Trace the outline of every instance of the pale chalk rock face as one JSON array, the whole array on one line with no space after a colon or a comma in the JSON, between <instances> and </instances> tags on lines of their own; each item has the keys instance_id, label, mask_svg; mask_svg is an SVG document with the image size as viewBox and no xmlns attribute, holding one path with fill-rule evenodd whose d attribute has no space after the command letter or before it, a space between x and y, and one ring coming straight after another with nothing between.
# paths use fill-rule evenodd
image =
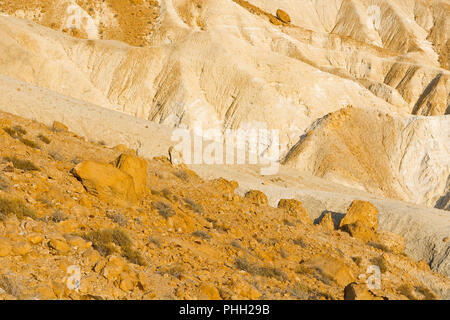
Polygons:
<instances>
[{"instance_id":1,"label":"pale chalk rock face","mask_svg":"<svg viewBox=\"0 0 450 320\"><path fill-rule=\"evenodd\" d=\"M448 125L447 117L439 117L448 113L450 83L447 50L449 30L447 2L359 1L261 0L245 1L207 0L199 6L185 0L163 1L159 3L160 14L156 20L153 14L147 13L153 29L145 38L139 33L125 37L116 29L128 27L120 21L128 15L122 10L116 19L111 10L118 10L112 1L108 7L99 2L88 8L64 0L47 8L48 4L38 1L29 6L29 12L9 1L2 9L8 16L0 17L0 44L6 58L0 61L2 75L19 80L110 109L171 126L221 130L243 128L274 129L279 131L280 150L282 155L290 154L302 136L322 118L349 105L368 112L368 122L379 123L376 113L380 111L393 116L392 128L388 122L381 128L367 128L383 132L388 143L382 150L363 139L355 141L363 153L378 160L360 159L354 152L344 167L340 162L312 163L307 159L295 166L332 181L369 191L377 195L404 200L433 207L444 196L445 180L449 176ZM31 19L57 29L74 28L80 31L74 35L90 41L74 39L12 17ZM133 44L144 41L147 47L139 48L116 42L95 41L101 37L126 41ZM365 135L358 121L358 128L345 125L350 136ZM337 154L348 153L345 145L334 145ZM43 6L49 14L32 15ZM416 118L407 114L437 117ZM273 19L285 24L273 25ZM388 136L396 136L394 142ZM141 11L146 9L136 4Z\"/></svg>"},{"instance_id":2,"label":"pale chalk rock face","mask_svg":"<svg viewBox=\"0 0 450 320\"><path fill-rule=\"evenodd\" d=\"M445 196L447 180L450 173L449 140L450 120L447 116L431 117L399 116L349 107L325 117L316 122L290 151L284 159L284 164L345 185L364 190L384 197L397 199L433 207Z\"/></svg>"}]
</instances>

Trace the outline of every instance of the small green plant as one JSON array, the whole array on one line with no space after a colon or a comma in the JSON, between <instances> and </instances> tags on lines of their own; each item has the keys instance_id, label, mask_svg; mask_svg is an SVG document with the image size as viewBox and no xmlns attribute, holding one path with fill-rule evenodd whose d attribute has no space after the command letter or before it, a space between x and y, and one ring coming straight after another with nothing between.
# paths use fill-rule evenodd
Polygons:
<instances>
[{"instance_id":1,"label":"small green plant","mask_svg":"<svg viewBox=\"0 0 450 320\"><path fill-rule=\"evenodd\" d=\"M39 145L35 143L35 142L25 138L21 137L17 139L25 145L32 148L36 149L40 149Z\"/></svg>"},{"instance_id":2,"label":"small green plant","mask_svg":"<svg viewBox=\"0 0 450 320\"><path fill-rule=\"evenodd\" d=\"M55 211L51 214L50 220L56 223L63 222L61 221L66 221L68 219L67 215L61 210L59 209Z\"/></svg>"},{"instance_id":3,"label":"small green plant","mask_svg":"<svg viewBox=\"0 0 450 320\"><path fill-rule=\"evenodd\" d=\"M124 247L131 246L131 240L122 230L118 229L106 229L99 231L92 231L82 236L86 240L92 242L92 246L101 254L104 256L108 256L114 252L112 244L119 245L117 246Z\"/></svg>"},{"instance_id":4,"label":"small green plant","mask_svg":"<svg viewBox=\"0 0 450 320\"><path fill-rule=\"evenodd\" d=\"M56 151L51 151L48 153L51 158L55 161L62 161L65 159Z\"/></svg>"},{"instance_id":5,"label":"small green plant","mask_svg":"<svg viewBox=\"0 0 450 320\"><path fill-rule=\"evenodd\" d=\"M160 201L158 202L153 202L152 204L152 208L158 211L159 214L163 217L167 219L170 217L174 216L176 213L171 204L168 204Z\"/></svg>"},{"instance_id":6,"label":"small green plant","mask_svg":"<svg viewBox=\"0 0 450 320\"><path fill-rule=\"evenodd\" d=\"M53 208L53 204L52 201L46 198L38 198L37 201L43 204L47 207L49 208Z\"/></svg>"},{"instance_id":7,"label":"small green plant","mask_svg":"<svg viewBox=\"0 0 450 320\"><path fill-rule=\"evenodd\" d=\"M39 139L46 144L50 144L51 142L51 140L49 138L42 134L39 134L38 136L38 140Z\"/></svg>"},{"instance_id":8,"label":"small green plant","mask_svg":"<svg viewBox=\"0 0 450 320\"><path fill-rule=\"evenodd\" d=\"M290 221L286 219L284 219L283 222L286 226L295 227L295 224Z\"/></svg>"},{"instance_id":9,"label":"small green plant","mask_svg":"<svg viewBox=\"0 0 450 320\"><path fill-rule=\"evenodd\" d=\"M122 256L132 263L144 266L146 265L145 259L141 256L140 252L132 248L132 242L128 235L123 231L119 229L106 229L98 231L92 231L81 236L86 240L92 242L93 248L99 252L102 256L107 256L115 252L115 245L120 247Z\"/></svg>"},{"instance_id":10,"label":"small green plant","mask_svg":"<svg viewBox=\"0 0 450 320\"><path fill-rule=\"evenodd\" d=\"M214 221L213 224L213 228L219 232L222 233L226 233L231 229L225 225L221 224L216 221Z\"/></svg>"},{"instance_id":11,"label":"small green plant","mask_svg":"<svg viewBox=\"0 0 450 320\"><path fill-rule=\"evenodd\" d=\"M40 169L30 161L26 160L19 159L15 157L3 157L3 160L8 162L12 162L14 167L21 170L28 171L39 171Z\"/></svg>"},{"instance_id":12,"label":"small green plant","mask_svg":"<svg viewBox=\"0 0 450 320\"><path fill-rule=\"evenodd\" d=\"M27 134L26 130L19 126L16 126L12 128L8 127L3 128L3 130L11 136L11 137L20 141L27 146L37 149L41 148L34 142L30 140L23 137L23 136Z\"/></svg>"},{"instance_id":13,"label":"small green plant","mask_svg":"<svg viewBox=\"0 0 450 320\"><path fill-rule=\"evenodd\" d=\"M16 126L12 128L10 127L5 127L2 129L12 137L12 138L17 139L21 137L27 133L26 130L19 126Z\"/></svg>"},{"instance_id":14,"label":"small green plant","mask_svg":"<svg viewBox=\"0 0 450 320\"><path fill-rule=\"evenodd\" d=\"M74 165L78 165L80 163L84 161L80 158L76 157L75 157L71 159L71 163L76 164Z\"/></svg>"},{"instance_id":15,"label":"small green plant","mask_svg":"<svg viewBox=\"0 0 450 320\"><path fill-rule=\"evenodd\" d=\"M320 300L318 299L334 300L334 299L331 294L330 294L326 292L315 291L309 288L303 284L298 282L288 289L288 292L293 295L296 299L301 300Z\"/></svg>"},{"instance_id":16,"label":"small green plant","mask_svg":"<svg viewBox=\"0 0 450 320\"><path fill-rule=\"evenodd\" d=\"M122 227L125 227L128 223L129 222L127 217L126 217L121 213L120 212L118 213L107 214L107 217L117 224Z\"/></svg>"},{"instance_id":17,"label":"small green plant","mask_svg":"<svg viewBox=\"0 0 450 320\"><path fill-rule=\"evenodd\" d=\"M202 239L207 240L211 239L211 236L206 232L202 230L198 230L192 233L192 235L196 237L198 237Z\"/></svg>"},{"instance_id":18,"label":"small green plant","mask_svg":"<svg viewBox=\"0 0 450 320\"><path fill-rule=\"evenodd\" d=\"M157 246L159 249L161 246L161 241L157 238L151 236L148 238L148 242L153 244Z\"/></svg>"},{"instance_id":19,"label":"small green plant","mask_svg":"<svg viewBox=\"0 0 450 320\"><path fill-rule=\"evenodd\" d=\"M289 255L284 249L280 249L280 256L285 259L289 257Z\"/></svg>"},{"instance_id":20,"label":"small green plant","mask_svg":"<svg viewBox=\"0 0 450 320\"><path fill-rule=\"evenodd\" d=\"M391 250L386 246L382 244L376 242L370 241L371 242L366 243L370 246L383 251L386 252L391 252Z\"/></svg>"},{"instance_id":21,"label":"small green plant","mask_svg":"<svg viewBox=\"0 0 450 320\"><path fill-rule=\"evenodd\" d=\"M161 192L160 194L168 200L171 200L173 195L173 194L168 188L164 188Z\"/></svg>"},{"instance_id":22,"label":"small green plant","mask_svg":"<svg viewBox=\"0 0 450 320\"><path fill-rule=\"evenodd\" d=\"M287 280L287 275L281 270L277 268L269 266L260 266L256 264L250 262L245 258L238 257L235 261L236 266L238 269L243 270L253 275L257 275L270 278L274 278L280 281L284 281Z\"/></svg>"},{"instance_id":23,"label":"small green plant","mask_svg":"<svg viewBox=\"0 0 450 320\"><path fill-rule=\"evenodd\" d=\"M307 245L302 238L296 238L298 239L293 239L293 243L296 245L301 246L299 247L306 248L307 246Z\"/></svg>"},{"instance_id":24,"label":"small green plant","mask_svg":"<svg viewBox=\"0 0 450 320\"><path fill-rule=\"evenodd\" d=\"M9 127L6 127L2 129L13 138L16 139L18 137L16 131L13 129Z\"/></svg>"},{"instance_id":25,"label":"small green plant","mask_svg":"<svg viewBox=\"0 0 450 320\"><path fill-rule=\"evenodd\" d=\"M11 215L11 214L15 215L19 219L24 219L25 217L29 217L36 220L37 218L36 213L32 210L27 207L23 201L16 199L11 199L0 197L0 220L5 220L7 216Z\"/></svg>"},{"instance_id":26,"label":"small green plant","mask_svg":"<svg viewBox=\"0 0 450 320\"><path fill-rule=\"evenodd\" d=\"M14 128L13 126L13 130L18 134L16 135L22 136L27 134L27 131L20 126L15 126Z\"/></svg>"},{"instance_id":27,"label":"small green plant","mask_svg":"<svg viewBox=\"0 0 450 320\"><path fill-rule=\"evenodd\" d=\"M308 267L301 263L297 268L295 272L299 274L308 274L321 281L325 284L328 285L332 285L335 281L323 272L321 268L315 267Z\"/></svg>"},{"instance_id":28,"label":"small green plant","mask_svg":"<svg viewBox=\"0 0 450 320\"><path fill-rule=\"evenodd\" d=\"M231 245L236 248L241 249L242 249L242 245L241 245L240 241L236 240L232 240Z\"/></svg>"},{"instance_id":29,"label":"small green plant","mask_svg":"<svg viewBox=\"0 0 450 320\"><path fill-rule=\"evenodd\" d=\"M164 190L158 191L153 190L151 191L153 195L161 196L170 201L174 202L179 200L178 196L171 191L170 189L166 188L162 189Z\"/></svg>"},{"instance_id":30,"label":"small green plant","mask_svg":"<svg viewBox=\"0 0 450 320\"><path fill-rule=\"evenodd\" d=\"M187 171L182 170L178 170L173 173L173 174L180 179L186 182L190 181L189 180L189 175L185 172Z\"/></svg>"},{"instance_id":31,"label":"small green plant","mask_svg":"<svg viewBox=\"0 0 450 320\"><path fill-rule=\"evenodd\" d=\"M142 256L140 252L134 249L129 246L124 246L126 247L121 247L123 257L124 257L129 261L134 264L142 266L146 266L147 264L145 260Z\"/></svg>"},{"instance_id":32,"label":"small green plant","mask_svg":"<svg viewBox=\"0 0 450 320\"><path fill-rule=\"evenodd\" d=\"M203 207L191 199L189 198L184 198L184 201L188 206L191 210L197 213L202 214L204 212Z\"/></svg>"}]
</instances>

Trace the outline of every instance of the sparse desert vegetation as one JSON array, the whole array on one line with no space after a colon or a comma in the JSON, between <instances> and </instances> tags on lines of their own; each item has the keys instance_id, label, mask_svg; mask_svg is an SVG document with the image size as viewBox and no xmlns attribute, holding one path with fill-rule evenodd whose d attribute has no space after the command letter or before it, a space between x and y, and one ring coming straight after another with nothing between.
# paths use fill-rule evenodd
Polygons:
<instances>
[{"instance_id":1,"label":"sparse desert vegetation","mask_svg":"<svg viewBox=\"0 0 450 320\"><path fill-rule=\"evenodd\" d=\"M349 1L271 0L92 0L88 1L0 0L0 300L166 300L272 300L450 300L450 172L449 151L450 123L449 0L353 0Z\"/></svg>"}]
</instances>

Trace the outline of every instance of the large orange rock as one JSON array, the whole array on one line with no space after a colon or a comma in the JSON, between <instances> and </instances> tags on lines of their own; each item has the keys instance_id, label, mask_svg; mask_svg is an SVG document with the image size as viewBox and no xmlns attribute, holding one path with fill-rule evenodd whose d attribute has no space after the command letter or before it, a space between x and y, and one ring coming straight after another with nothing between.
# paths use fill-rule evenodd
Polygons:
<instances>
[{"instance_id":1,"label":"large orange rock","mask_svg":"<svg viewBox=\"0 0 450 320\"><path fill-rule=\"evenodd\" d=\"M379 297L369 290L368 289L366 284L364 283L358 283L354 282L347 285L344 289L344 300L385 300L381 297Z\"/></svg>"},{"instance_id":2,"label":"large orange rock","mask_svg":"<svg viewBox=\"0 0 450 320\"><path fill-rule=\"evenodd\" d=\"M132 154L125 153L120 155L116 161L116 167L128 174L133 178L134 183L135 191L138 197L144 197L146 189L147 169L147 161Z\"/></svg>"},{"instance_id":3,"label":"large orange rock","mask_svg":"<svg viewBox=\"0 0 450 320\"><path fill-rule=\"evenodd\" d=\"M283 209L288 212L294 215L298 218L303 222L305 223L312 224L312 221L307 211L303 206L301 202L295 199L280 199L279 203L278 204L278 208Z\"/></svg>"},{"instance_id":4,"label":"large orange rock","mask_svg":"<svg viewBox=\"0 0 450 320\"><path fill-rule=\"evenodd\" d=\"M291 21L290 16L284 11L280 9L278 9L276 13L278 19L285 23L290 23Z\"/></svg>"},{"instance_id":5,"label":"large orange rock","mask_svg":"<svg viewBox=\"0 0 450 320\"><path fill-rule=\"evenodd\" d=\"M268 203L268 199L266 195L262 192L258 190L250 190L245 194L245 198L251 200L254 204L259 205L267 205Z\"/></svg>"},{"instance_id":6,"label":"large orange rock","mask_svg":"<svg viewBox=\"0 0 450 320\"><path fill-rule=\"evenodd\" d=\"M346 264L339 260L335 258L329 256L323 255L319 255L303 263L302 267L317 271L322 277L327 278L335 282L340 286L345 286L350 283L354 280L354 276L351 271L351 270Z\"/></svg>"},{"instance_id":7,"label":"large orange rock","mask_svg":"<svg viewBox=\"0 0 450 320\"><path fill-rule=\"evenodd\" d=\"M331 213L327 212L322 218L319 224L321 226L326 230L331 231L333 231L335 228L334 223L332 218Z\"/></svg>"},{"instance_id":8,"label":"large orange rock","mask_svg":"<svg viewBox=\"0 0 450 320\"><path fill-rule=\"evenodd\" d=\"M129 174L121 170L110 164L107 164L94 161L86 161L77 165L72 171L72 172L82 183L89 193L93 194L105 200L110 200L112 199L126 201L134 203L137 202L137 195L135 189L135 185L133 177Z\"/></svg>"},{"instance_id":9,"label":"large orange rock","mask_svg":"<svg viewBox=\"0 0 450 320\"><path fill-rule=\"evenodd\" d=\"M345 232L346 232L352 236L353 237L362 240L366 242L373 241L377 239L376 234L373 229L367 227L364 223L360 221L356 221L356 222L350 224L346 224L341 227L340 229Z\"/></svg>"},{"instance_id":10,"label":"large orange rock","mask_svg":"<svg viewBox=\"0 0 450 320\"><path fill-rule=\"evenodd\" d=\"M367 201L355 200L350 206L345 216L342 220L339 227L342 230L349 233L353 237L366 241L373 239L378 228L378 210L374 205Z\"/></svg>"}]
</instances>

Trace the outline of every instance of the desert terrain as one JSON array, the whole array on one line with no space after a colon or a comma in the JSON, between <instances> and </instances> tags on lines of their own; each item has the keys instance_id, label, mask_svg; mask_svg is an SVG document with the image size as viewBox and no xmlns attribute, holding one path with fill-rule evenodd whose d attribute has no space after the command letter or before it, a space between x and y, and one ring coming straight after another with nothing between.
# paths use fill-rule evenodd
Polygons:
<instances>
[{"instance_id":1,"label":"desert terrain","mask_svg":"<svg viewBox=\"0 0 450 320\"><path fill-rule=\"evenodd\" d=\"M0 10L0 299L441 299L450 299L450 74L449 67L450 1L446 0L300 0L132 0L126 1L2 0ZM256 150L249 139L242 149L259 161L238 163L222 161L229 154L221 135L228 132L235 137L249 129L259 133ZM192 141L203 141L198 149L180 150L177 135L188 132ZM225 150L223 155L210 160L211 151ZM375 278L380 286L367 285ZM268 164L276 169L266 174Z\"/></svg>"}]
</instances>

